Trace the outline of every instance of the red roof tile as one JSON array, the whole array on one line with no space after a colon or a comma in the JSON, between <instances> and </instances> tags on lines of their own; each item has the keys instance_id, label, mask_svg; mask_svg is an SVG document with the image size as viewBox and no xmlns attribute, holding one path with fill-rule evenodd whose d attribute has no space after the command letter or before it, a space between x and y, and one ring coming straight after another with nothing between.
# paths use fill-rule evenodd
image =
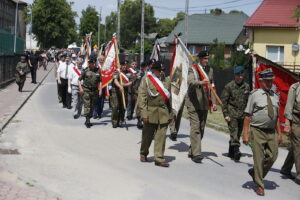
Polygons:
<instances>
[{"instance_id":1,"label":"red roof tile","mask_svg":"<svg viewBox=\"0 0 300 200\"><path fill-rule=\"evenodd\" d=\"M299 27L300 25L295 17L293 17L294 13L294 9L298 6L300 6L300 0L264 0L261 4L247 21L244 26L249 27Z\"/></svg>"}]
</instances>

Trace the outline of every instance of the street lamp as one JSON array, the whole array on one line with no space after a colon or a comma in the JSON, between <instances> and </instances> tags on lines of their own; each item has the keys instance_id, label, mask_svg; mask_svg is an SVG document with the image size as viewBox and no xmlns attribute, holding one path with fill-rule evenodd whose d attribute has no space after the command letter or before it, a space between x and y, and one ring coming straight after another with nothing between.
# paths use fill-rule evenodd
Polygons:
<instances>
[{"instance_id":1,"label":"street lamp","mask_svg":"<svg viewBox=\"0 0 300 200\"><path fill-rule=\"evenodd\" d=\"M17 26L18 16L18 12L19 0L17 0L16 8L15 13L15 23L14 38L14 53L16 53L16 44L17 30Z\"/></svg>"}]
</instances>

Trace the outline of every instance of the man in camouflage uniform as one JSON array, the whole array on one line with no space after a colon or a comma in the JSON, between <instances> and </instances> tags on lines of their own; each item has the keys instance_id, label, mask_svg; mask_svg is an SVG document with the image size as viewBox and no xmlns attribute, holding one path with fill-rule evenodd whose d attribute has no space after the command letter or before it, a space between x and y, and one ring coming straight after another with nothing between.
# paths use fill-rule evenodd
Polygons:
<instances>
[{"instance_id":1,"label":"man in camouflage uniform","mask_svg":"<svg viewBox=\"0 0 300 200\"><path fill-rule=\"evenodd\" d=\"M252 91L249 97L245 111L244 127L243 143L247 145L252 144L252 148L254 165L253 168L249 169L248 172L257 186L256 191L257 195L264 196L264 184L263 179L267 174L276 160L278 155L278 144L280 144L282 140L279 124L279 120L278 116L279 110L279 97L275 92L271 90L273 84L273 80L274 76L271 68L269 68L259 73L259 83L261 88Z\"/></svg>"},{"instance_id":2,"label":"man in camouflage uniform","mask_svg":"<svg viewBox=\"0 0 300 200\"><path fill-rule=\"evenodd\" d=\"M123 125L125 114L124 104L123 100L122 93L124 93L125 101L125 107L127 107L127 103L128 91L127 92L128 87L132 85L132 82L126 82L123 78L121 82L121 80L122 74L117 72L114 76L112 83L112 86L110 98L110 105L112 109L111 119L113 128L122 127ZM130 73L127 72L127 68L125 63L123 61L121 64L121 71L126 78L130 77Z\"/></svg>"},{"instance_id":3,"label":"man in camouflage uniform","mask_svg":"<svg viewBox=\"0 0 300 200\"><path fill-rule=\"evenodd\" d=\"M169 163L166 162L164 156L166 136L169 120L170 122L171 103L170 96L165 98L164 98L147 75L145 75L142 80L139 90L140 105L141 111L141 116L143 120L144 124L142 135L142 139L140 151L140 162L148 162L147 156L149 153L149 148L154 138L154 153L155 165L163 167L169 167ZM157 60L152 66L149 76L155 77L159 79L164 88L161 89L170 91L171 87L170 80L163 77L161 77L161 70L162 64Z\"/></svg>"},{"instance_id":4,"label":"man in camouflage uniform","mask_svg":"<svg viewBox=\"0 0 300 200\"><path fill-rule=\"evenodd\" d=\"M287 102L284 114L286 119L284 131L290 136L291 143L291 147L288 154L283 166L282 166L281 170L281 174L285 175L290 178L295 178L295 182L299 185L300 185L300 82L297 82L292 85L289 90ZM291 173L294 164L295 164L296 172L296 177L293 177Z\"/></svg>"},{"instance_id":5,"label":"man in camouflage uniform","mask_svg":"<svg viewBox=\"0 0 300 200\"><path fill-rule=\"evenodd\" d=\"M135 82L137 81L136 66L137 65L135 61L132 61L128 70L129 73L131 74L130 79L130 80L133 84L129 87L128 88L128 100L127 115L127 119L132 121L133 117L135 106L137 99L137 93L138 95L137 87L134 86L136 85Z\"/></svg>"},{"instance_id":6,"label":"man in camouflage uniform","mask_svg":"<svg viewBox=\"0 0 300 200\"><path fill-rule=\"evenodd\" d=\"M89 67L88 67L83 71L78 79L78 83L80 94L83 95L84 113L84 114L86 118L85 125L89 129L92 125L90 121L90 119L92 116L93 109L98 97L101 96L102 92L102 81L101 74L100 70L96 67L96 60L93 58L88 61L88 62ZM83 83L80 82L83 81Z\"/></svg>"},{"instance_id":7,"label":"man in camouflage uniform","mask_svg":"<svg viewBox=\"0 0 300 200\"><path fill-rule=\"evenodd\" d=\"M23 87L26 80L26 73L28 69L28 65L26 61L26 57L25 56L21 56L20 62L17 63L16 70L16 82L18 85L18 91L21 92L22 92Z\"/></svg>"},{"instance_id":8,"label":"man in camouflage uniform","mask_svg":"<svg viewBox=\"0 0 300 200\"><path fill-rule=\"evenodd\" d=\"M223 103L222 108L223 113L225 120L228 124L230 134L229 149L228 156L236 161L240 160L241 154L239 150L240 144L239 140L243 129L244 113L247 104L248 98L250 91L249 85L244 81L244 67L239 66L234 69L234 80L228 83L223 90L221 98Z\"/></svg>"}]
</instances>

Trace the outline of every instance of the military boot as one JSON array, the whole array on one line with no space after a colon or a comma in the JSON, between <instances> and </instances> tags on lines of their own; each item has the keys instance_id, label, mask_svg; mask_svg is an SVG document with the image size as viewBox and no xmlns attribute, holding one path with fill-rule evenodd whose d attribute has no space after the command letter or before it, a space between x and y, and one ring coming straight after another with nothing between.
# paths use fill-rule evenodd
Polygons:
<instances>
[{"instance_id":1,"label":"military boot","mask_svg":"<svg viewBox=\"0 0 300 200\"><path fill-rule=\"evenodd\" d=\"M90 118L88 117L86 117L85 126L88 128L90 128L92 125L90 121Z\"/></svg>"},{"instance_id":2,"label":"military boot","mask_svg":"<svg viewBox=\"0 0 300 200\"><path fill-rule=\"evenodd\" d=\"M235 161L239 161L241 156L241 153L239 149L239 146L234 146L234 159Z\"/></svg>"},{"instance_id":3,"label":"military boot","mask_svg":"<svg viewBox=\"0 0 300 200\"><path fill-rule=\"evenodd\" d=\"M229 144L228 157L232 159L234 158L234 146L231 146L229 142Z\"/></svg>"}]
</instances>

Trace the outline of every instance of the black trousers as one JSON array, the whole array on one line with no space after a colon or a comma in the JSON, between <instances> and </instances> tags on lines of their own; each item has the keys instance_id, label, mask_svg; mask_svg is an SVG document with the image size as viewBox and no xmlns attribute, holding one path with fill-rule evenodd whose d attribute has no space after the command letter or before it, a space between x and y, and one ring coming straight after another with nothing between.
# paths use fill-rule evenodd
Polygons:
<instances>
[{"instance_id":1,"label":"black trousers","mask_svg":"<svg viewBox=\"0 0 300 200\"><path fill-rule=\"evenodd\" d=\"M71 94L68 93L68 79L66 79L60 78L61 82L61 83L59 87L59 91L62 99L63 106L66 107L71 108Z\"/></svg>"},{"instance_id":2,"label":"black trousers","mask_svg":"<svg viewBox=\"0 0 300 200\"><path fill-rule=\"evenodd\" d=\"M32 67L30 67L32 82L32 83L36 83L36 79L37 69L37 65L32 65Z\"/></svg>"}]
</instances>

